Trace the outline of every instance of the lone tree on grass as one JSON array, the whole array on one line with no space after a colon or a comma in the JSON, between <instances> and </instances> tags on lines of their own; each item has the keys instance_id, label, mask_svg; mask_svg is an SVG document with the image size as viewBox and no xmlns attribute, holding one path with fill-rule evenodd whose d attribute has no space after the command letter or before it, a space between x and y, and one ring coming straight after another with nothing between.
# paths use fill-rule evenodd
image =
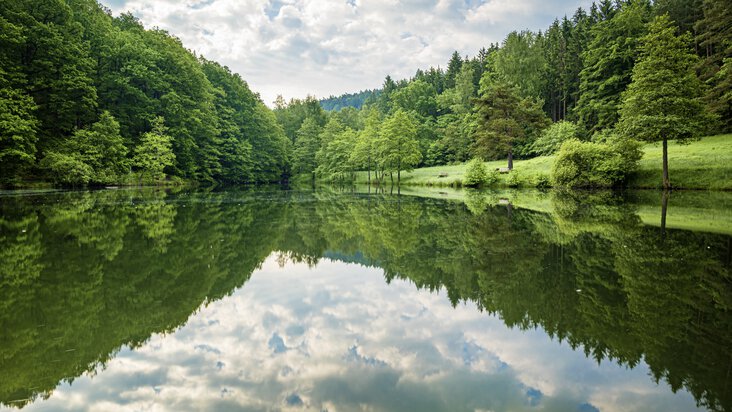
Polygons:
<instances>
[{"instance_id":1,"label":"lone tree on grass","mask_svg":"<svg viewBox=\"0 0 732 412\"><path fill-rule=\"evenodd\" d=\"M693 69L697 58L689 49L692 40L687 33L681 36L674 35L676 28L667 14L655 18L649 25L649 33L641 39L640 55L632 73L632 82L624 93L617 129L625 136L651 142L663 141L663 189L671 189L668 167L668 140L687 142L699 138L706 127L714 118L707 110L701 99L703 92L703 88Z\"/></svg>"},{"instance_id":2,"label":"lone tree on grass","mask_svg":"<svg viewBox=\"0 0 732 412\"><path fill-rule=\"evenodd\" d=\"M507 156L508 170L513 170L513 158L516 147L532 137L537 132L546 127L550 122L542 110L540 105L534 99L521 97L519 88L502 79L494 79L490 76L484 76L481 80L480 97L475 100L480 127L475 136L474 151L477 156L489 158L503 153Z\"/></svg>"}]
</instances>

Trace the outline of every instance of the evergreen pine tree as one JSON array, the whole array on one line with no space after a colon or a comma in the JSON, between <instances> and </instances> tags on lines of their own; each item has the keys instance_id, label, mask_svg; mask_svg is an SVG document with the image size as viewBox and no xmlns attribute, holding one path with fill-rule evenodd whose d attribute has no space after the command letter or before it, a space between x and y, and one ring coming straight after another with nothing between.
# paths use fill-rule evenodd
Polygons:
<instances>
[{"instance_id":1,"label":"evergreen pine tree","mask_svg":"<svg viewBox=\"0 0 732 412\"><path fill-rule=\"evenodd\" d=\"M701 100L703 88L693 69L697 57L687 49L691 39L688 34L676 36L674 24L666 14L655 18L649 26L650 32L641 40L640 57L632 72L632 82L624 94L618 130L627 137L653 142L661 141L663 145L663 189L671 188L668 169L668 140L687 141L701 137L701 133L712 119Z\"/></svg>"}]
</instances>

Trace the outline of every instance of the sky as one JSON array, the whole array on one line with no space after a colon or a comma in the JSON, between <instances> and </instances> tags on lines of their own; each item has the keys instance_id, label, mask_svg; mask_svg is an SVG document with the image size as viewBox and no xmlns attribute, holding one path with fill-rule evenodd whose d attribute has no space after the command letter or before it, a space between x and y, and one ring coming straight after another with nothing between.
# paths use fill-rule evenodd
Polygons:
<instances>
[{"instance_id":1,"label":"sky","mask_svg":"<svg viewBox=\"0 0 732 412\"><path fill-rule=\"evenodd\" d=\"M676 412L697 410L693 397L685 389L673 393L665 381L655 384L644 361L632 370L611 361L597 362L591 357L549 337L542 329L507 328L499 317L479 311L472 302L452 307L445 291L418 290L410 281L394 279L388 285L381 269L323 259L315 266L283 260L275 251L241 288L224 299L206 305L190 316L185 326L169 334L156 334L136 349L123 348L103 368L62 384L47 398L26 406L23 411L173 411L224 410L343 411L446 410L569 411L588 412L611 411Z\"/></svg>"},{"instance_id":2,"label":"sky","mask_svg":"<svg viewBox=\"0 0 732 412\"><path fill-rule=\"evenodd\" d=\"M129 12L138 17L147 28L159 27L180 38L185 46L199 54L228 66L232 71L240 74L269 106L279 93L286 98L314 95L320 98L380 87L386 74L398 79L411 77L417 70L437 66L444 67L455 49L462 55L474 56L480 48L503 40L510 31L524 29L545 30L555 18L573 14L578 7L588 7L590 0L157 0L101 0L115 14Z\"/></svg>"}]
</instances>

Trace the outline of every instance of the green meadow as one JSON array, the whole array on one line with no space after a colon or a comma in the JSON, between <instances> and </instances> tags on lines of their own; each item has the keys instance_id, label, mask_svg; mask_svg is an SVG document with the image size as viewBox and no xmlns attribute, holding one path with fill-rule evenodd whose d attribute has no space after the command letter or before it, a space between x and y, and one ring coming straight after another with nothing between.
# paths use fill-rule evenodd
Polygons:
<instances>
[{"instance_id":1,"label":"green meadow","mask_svg":"<svg viewBox=\"0 0 732 412\"><path fill-rule=\"evenodd\" d=\"M672 185L678 189L719 190L732 190L732 133L723 135L708 136L688 144L669 143L669 166ZM461 187L467 164L450 165L420 168L409 172L402 172L401 185L434 186L446 186ZM495 187L506 187L515 185L519 187L534 187L539 176L550 176L553 162L555 156L543 156L530 159L514 161L514 171L509 174L500 174ZM644 155L639 164L639 169L628 182L628 188L661 188L661 146L659 142L643 146ZM498 160L485 163L489 171L506 167L506 160ZM367 183L367 173L360 172L357 177L357 183ZM511 173L515 175L510 182Z\"/></svg>"}]
</instances>

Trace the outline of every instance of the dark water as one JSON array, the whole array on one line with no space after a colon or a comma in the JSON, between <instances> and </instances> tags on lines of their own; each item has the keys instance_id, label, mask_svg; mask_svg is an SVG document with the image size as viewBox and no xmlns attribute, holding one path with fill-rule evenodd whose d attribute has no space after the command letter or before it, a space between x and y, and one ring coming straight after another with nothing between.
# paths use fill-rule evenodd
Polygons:
<instances>
[{"instance_id":1,"label":"dark water","mask_svg":"<svg viewBox=\"0 0 732 412\"><path fill-rule=\"evenodd\" d=\"M666 229L642 222L661 221L641 195L556 194L515 200L470 193L466 202L395 195L283 191L187 193L122 190L0 196L0 409L53 410L261 410L640 411L732 410L732 240L727 205L702 216L691 200L686 208L671 200ZM705 228L709 231L675 229L671 227Z\"/></svg>"}]
</instances>

